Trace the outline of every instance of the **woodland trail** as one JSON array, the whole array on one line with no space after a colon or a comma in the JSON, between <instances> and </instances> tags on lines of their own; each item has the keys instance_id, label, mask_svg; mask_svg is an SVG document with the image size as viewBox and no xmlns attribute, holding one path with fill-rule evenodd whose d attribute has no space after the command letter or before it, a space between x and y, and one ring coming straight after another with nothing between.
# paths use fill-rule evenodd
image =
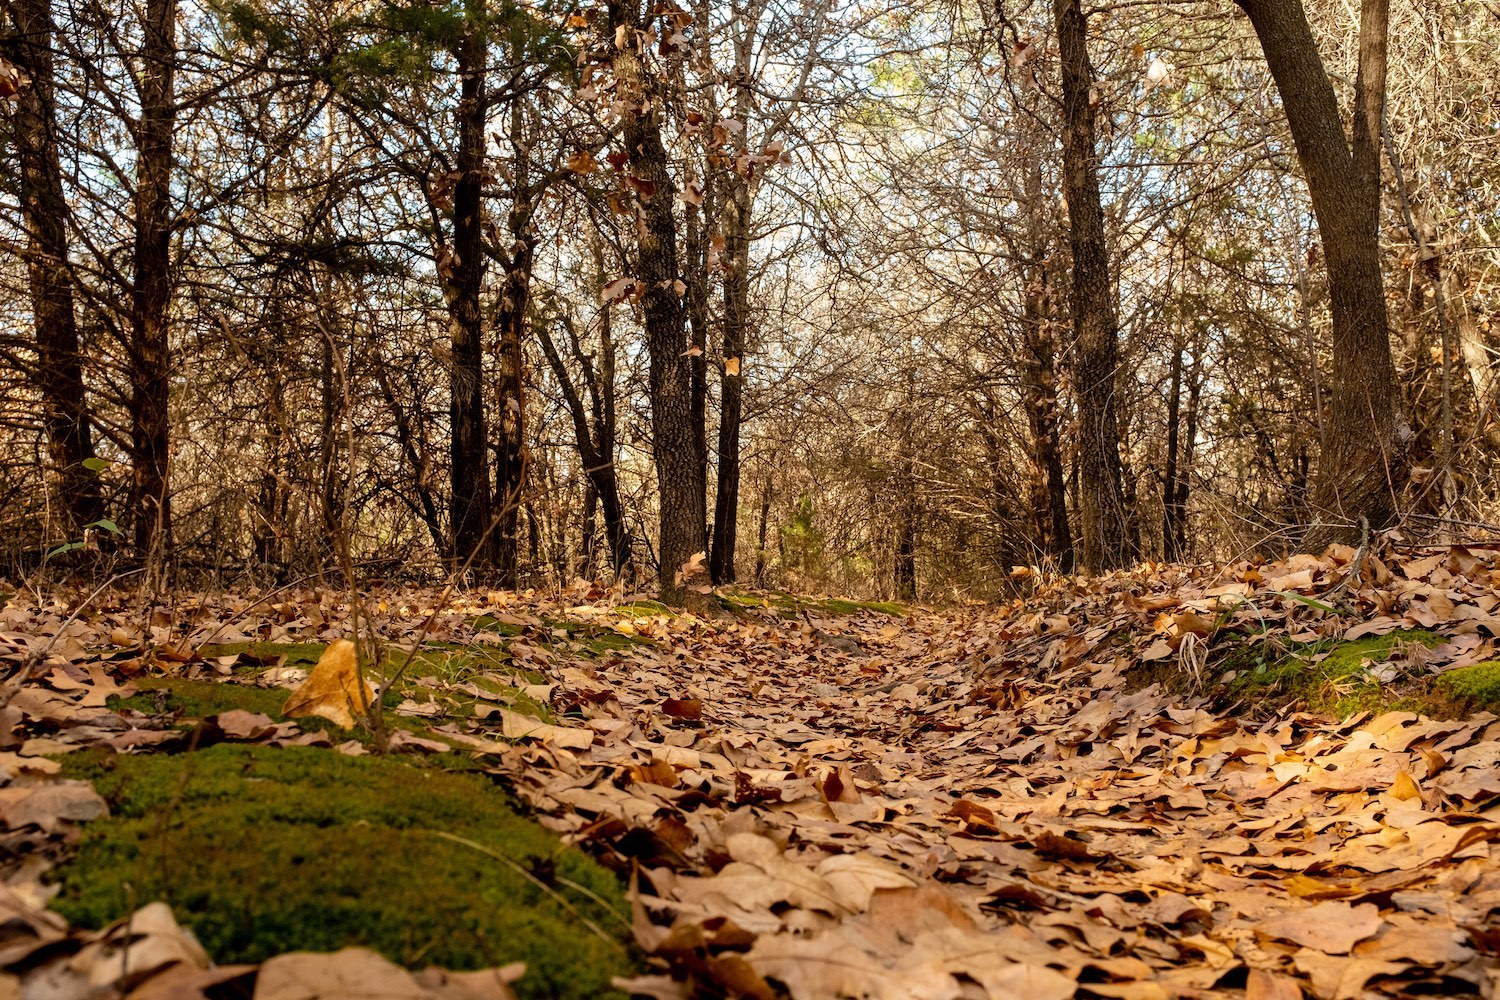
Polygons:
<instances>
[{"instance_id":1,"label":"woodland trail","mask_svg":"<svg viewBox=\"0 0 1500 1000\"><path fill-rule=\"evenodd\" d=\"M1460 804L1499 792L1500 727L1492 716L1442 723L1394 712L1342 725L1295 717L1255 726L1176 704L1156 687L1127 691L1120 663L1080 662L1043 679L986 616L869 617L739 625L675 644L667 662L621 660L567 682L591 713L601 741L580 753L539 746L508 765L529 799L570 835L612 844L644 867L637 936L705 992L710 985L751 996L842 997L1167 997L1171 996L1356 997L1402 991L1494 994L1495 911L1500 908L1495 816ZM665 977L634 984L659 996L690 996L691 988Z\"/></svg>"},{"instance_id":2,"label":"woodland trail","mask_svg":"<svg viewBox=\"0 0 1500 1000\"><path fill-rule=\"evenodd\" d=\"M393 704L393 750L421 754L458 749L525 800L541 821L630 878L634 936L656 969L620 984L651 997L1059 998L1497 996L1500 969L1500 720L1485 710L1446 720L1378 708L1337 719L1231 690L1207 665L1274 642L1323 651L1383 633L1427 637L1388 643L1335 683L1378 691L1390 679L1488 668L1500 630L1500 552L1457 549L1431 557L1299 557L1282 564L1150 569L1093 580L1041 581L1014 603L935 612L833 602L734 598L735 615L708 621L600 592L535 595L384 593L368 597L372 623L388 641L443 652L482 651L492 667L451 670L422 663ZM125 603L67 623L65 602L8 607L0 633L12 659L47 645L46 671L5 709L16 730L0 762L24 780L0 790L0 823L14 842L57 852L96 798L83 782L46 787L46 754L103 743L128 753L181 750L186 731L110 700L155 675L219 680L232 692L301 684L307 673L228 642L326 643L347 634L348 606L327 591L267 603L251 597L197 597L147 617ZM207 717L195 739L332 746L339 738L238 709ZM32 867L10 876L9 909L37 940L5 953L27 956L62 934L23 889ZM367 742L350 738L336 749L366 754Z\"/></svg>"}]
</instances>

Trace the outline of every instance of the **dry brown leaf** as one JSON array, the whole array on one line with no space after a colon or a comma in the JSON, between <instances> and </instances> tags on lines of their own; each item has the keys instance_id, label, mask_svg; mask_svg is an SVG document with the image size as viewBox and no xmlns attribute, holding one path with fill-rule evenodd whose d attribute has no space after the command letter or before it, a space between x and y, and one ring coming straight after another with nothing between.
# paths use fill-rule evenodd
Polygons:
<instances>
[{"instance_id":1,"label":"dry brown leaf","mask_svg":"<svg viewBox=\"0 0 1500 1000\"><path fill-rule=\"evenodd\" d=\"M47 833L56 832L65 823L81 823L107 815L108 807L89 782L68 780L48 783L17 790L22 793L21 797L0 809L0 823L7 829L16 830L31 825L37 826Z\"/></svg>"},{"instance_id":2,"label":"dry brown leaf","mask_svg":"<svg viewBox=\"0 0 1500 1000\"><path fill-rule=\"evenodd\" d=\"M1247 975L1245 1000L1302 1000L1303 992L1295 979L1284 974L1258 969L1251 969Z\"/></svg>"},{"instance_id":3,"label":"dry brown leaf","mask_svg":"<svg viewBox=\"0 0 1500 1000\"><path fill-rule=\"evenodd\" d=\"M329 645L307 678L288 699L283 708L283 714L289 718L316 716L324 718L345 729L354 729L356 712L363 714L375 696L374 688L360 677L355 643L348 640L338 640Z\"/></svg>"},{"instance_id":4,"label":"dry brown leaf","mask_svg":"<svg viewBox=\"0 0 1500 1000\"><path fill-rule=\"evenodd\" d=\"M1355 944L1376 934L1384 924L1377 907L1369 902L1355 906L1343 901L1324 901L1311 907L1290 911L1255 924L1256 932L1265 937L1288 941L1331 955L1347 955Z\"/></svg>"}]
</instances>

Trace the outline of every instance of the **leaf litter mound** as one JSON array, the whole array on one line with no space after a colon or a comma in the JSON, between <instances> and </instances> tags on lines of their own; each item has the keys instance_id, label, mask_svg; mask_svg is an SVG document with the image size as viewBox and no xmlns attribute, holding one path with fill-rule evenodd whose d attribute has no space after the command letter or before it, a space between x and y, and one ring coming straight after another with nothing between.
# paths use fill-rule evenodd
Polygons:
<instances>
[{"instance_id":1,"label":"leaf litter mound","mask_svg":"<svg viewBox=\"0 0 1500 1000\"><path fill-rule=\"evenodd\" d=\"M502 645L510 662L543 677L526 690L547 700L548 720L496 701L461 714L475 679L428 677L412 753L453 746L504 778L551 829L584 846L630 881L635 937L657 968L619 985L642 996L1047 998L1496 996L1500 979L1500 720L1488 712L1441 720L1403 711L1366 712L1345 719L1244 705L1222 713L1208 693L1214 667L1247 641L1332 642L1420 627L1443 641L1399 652L1401 671L1435 675L1493 660L1500 627L1500 552L1478 547L1344 550L1268 563L1154 567L1089 579L1018 579L1026 594L1007 605L893 614L746 606L734 620L707 620L627 603L583 588L554 597L468 594L439 609L430 640ZM28 741L110 740L126 752L152 752L145 719L115 729L97 714L98 688L162 666L151 647L188 653L166 669L212 673L190 657L196 640L230 620L247 636L339 639L348 610L326 593L252 607L253 597L182 601L159 635L101 658L95 644L140 618L139 609L92 613L62 629L67 605L7 607L0 632L15 661L64 632L10 711L20 749L1 762L27 790L66 788L25 770ZM82 789L61 793L59 812L4 813L7 836L43 842L90 818ZM435 595L374 597L373 622L395 643L421 629ZM13 888L13 939L62 935L30 898ZM573 629L613 632L632 641L597 649L561 640ZM302 740L285 729L239 725L225 738ZM1142 678L1170 676L1192 682L1139 686ZM83 715L63 721L57 698Z\"/></svg>"}]
</instances>

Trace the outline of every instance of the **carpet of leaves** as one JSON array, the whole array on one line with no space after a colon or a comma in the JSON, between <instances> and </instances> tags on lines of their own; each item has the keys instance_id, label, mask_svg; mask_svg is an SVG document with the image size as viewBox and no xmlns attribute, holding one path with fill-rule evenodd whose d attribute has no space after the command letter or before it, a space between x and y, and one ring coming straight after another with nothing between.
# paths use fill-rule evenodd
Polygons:
<instances>
[{"instance_id":1,"label":"carpet of leaves","mask_svg":"<svg viewBox=\"0 0 1500 1000\"><path fill-rule=\"evenodd\" d=\"M533 806L543 822L616 866L631 879L635 935L656 969L620 986L647 997L1063 998L1497 996L1500 979L1500 720L1486 713L1444 722L1401 711L1336 720L1292 712L1215 714L1204 699L1131 683L1145 665L1198 674L1207 658L1249 634L1309 641L1423 626L1447 640L1414 656L1431 673L1493 658L1500 629L1500 552L1458 547L1371 553L1344 549L1279 562L1143 569L1084 580L1020 579L1028 593L1004 606L843 616L772 605L713 619L619 607L617 596L584 587L550 597L491 594L370 593L371 620L387 638L504 644L512 661L547 677L528 692L548 699L556 724L528 721L501 702L466 717L444 718L460 683L425 678L426 701L403 709L430 724L407 752L450 746L475 754ZM74 825L98 813L87 791L47 779L58 744L106 741L125 752L159 752L147 721L109 713L104 699L143 670L215 671L192 653L208 636L324 641L346 636L349 607L328 594L194 598L149 613L125 602L68 620L69 602L13 600L0 619L0 656L18 662L52 643L36 676L4 708L0 824L15 857L60 851ZM68 933L40 905L36 863L10 866L0 966L21 966ZM633 636L639 644L598 654L552 642L562 621ZM232 718L219 739L308 740L289 729ZM475 625L477 616L521 630L506 638ZM400 996L460 996L428 983Z\"/></svg>"}]
</instances>

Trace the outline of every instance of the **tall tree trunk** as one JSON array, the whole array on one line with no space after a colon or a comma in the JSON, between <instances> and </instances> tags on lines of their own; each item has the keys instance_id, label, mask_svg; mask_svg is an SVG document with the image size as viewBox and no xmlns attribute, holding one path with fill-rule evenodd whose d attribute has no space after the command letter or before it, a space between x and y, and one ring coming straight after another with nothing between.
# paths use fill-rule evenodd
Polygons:
<instances>
[{"instance_id":1,"label":"tall tree trunk","mask_svg":"<svg viewBox=\"0 0 1500 1000\"><path fill-rule=\"evenodd\" d=\"M528 308L535 239L526 229L527 221L512 210L512 256L501 293L499 316L500 340L498 382L501 400L496 468L497 518L497 564L502 585L515 588L519 581L518 540L519 514L526 477L524 345L527 335L526 313Z\"/></svg>"},{"instance_id":2,"label":"tall tree trunk","mask_svg":"<svg viewBox=\"0 0 1500 1000\"><path fill-rule=\"evenodd\" d=\"M54 27L50 0L16 0L8 5L18 38L14 61L32 82L18 94L15 112L15 138L20 169L21 205L27 240L26 259L38 359L34 380L42 401L42 417L50 458L59 480L67 536L76 536L84 525L99 520L104 515L97 473L83 464L95 457L92 425L83 378L67 230L70 214L64 193L58 145L52 42Z\"/></svg>"},{"instance_id":3,"label":"tall tree trunk","mask_svg":"<svg viewBox=\"0 0 1500 1000\"><path fill-rule=\"evenodd\" d=\"M1067 504L1066 476L1062 465L1060 435L1061 414L1057 388L1057 355L1054 336L1055 323L1051 273L1055 223L1052 206L1044 187L1044 136L1036 106L1025 115L1020 147L1025 158L1024 193L1026 212L1026 260L1023 266L1022 397L1030 434L1032 464L1029 505L1039 550L1064 574L1074 571L1075 555ZM1034 95L1033 101L1040 104L1040 95Z\"/></svg>"},{"instance_id":4,"label":"tall tree trunk","mask_svg":"<svg viewBox=\"0 0 1500 1000\"><path fill-rule=\"evenodd\" d=\"M1080 0L1052 0L1059 43L1063 97L1063 186L1070 217L1069 233L1073 274L1071 299L1075 336L1073 373L1078 397L1081 513L1083 524L1083 562L1088 570L1098 572L1126 565L1131 556L1123 491L1115 401L1118 360L1117 327L1099 187L1094 106L1091 101L1092 75L1086 44L1086 23Z\"/></svg>"},{"instance_id":5,"label":"tall tree trunk","mask_svg":"<svg viewBox=\"0 0 1500 1000\"><path fill-rule=\"evenodd\" d=\"M455 49L461 90L456 114L459 136L455 168L458 175L453 194L453 247L438 265L444 275L451 334L450 420L450 558L456 568L472 558L473 567L490 567L494 564L495 540L488 537L492 513L484 397L482 289L485 271L482 236L482 202L485 153L485 99L487 45L478 29L472 29Z\"/></svg>"},{"instance_id":6,"label":"tall tree trunk","mask_svg":"<svg viewBox=\"0 0 1500 1000\"><path fill-rule=\"evenodd\" d=\"M1173 501L1178 513L1175 523L1175 550L1179 559L1191 558L1192 550L1187 541L1188 507L1198 428L1201 396L1203 386L1202 367L1204 348L1204 339L1200 331L1193 341L1193 363L1189 372L1188 399L1178 467L1177 486Z\"/></svg>"},{"instance_id":7,"label":"tall tree trunk","mask_svg":"<svg viewBox=\"0 0 1500 1000\"><path fill-rule=\"evenodd\" d=\"M648 393L652 409L653 453L659 487L659 581L664 600L680 604L690 601L679 572L701 550L706 519L705 470L697 460L691 401L691 369L685 354L687 345L672 200L675 192L661 133L660 99L648 82L639 49L642 24L639 8L625 0L611 0L608 6L616 96L623 108L620 121L631 174L640 182L640 218L633 276L644 290L641 298L648 356Z\"/></svg>"},{"instance_id":8,"label":"tall tree trunk","mask_svg":"<svg viewBox=\"0 0 1500 1000\"><path fill-rule=\"evenodd\" d=\"M748 178L736 173L729 176L729 188L725 200L722 229L725 240L724 258L726 269L723 290L723 366L721 378L721 409L718 436L718 464L713 543L709 566L715 583L734 583L739 491L741 474L740 442L743 413L743 369L749 319L749 229L752 200Z\"/></svg>"},{"instance_id":9,"label":"tall tree trunk","mask_svg":"<svg viewBox=\"0 0 1500 1000\"><path fill-rule=\"evenodd\" d=\"M513 589L519 584L518 527L528 463L526 450L524 346L527 336L527 319L536 241L531 229L532 200L523 103L517 99L511 106L510 138L515 154L514 198L508 215L507 230L511 240L504 259L505 276L499 303L498 322L500 336L498 384L500 398L499 437L496 467L497 519L497 564L502 584Z\"/></svg>"},{"instance_id":10,"label":"tall tree trunk","mask_svg":"<svg viewBox=\"0 0 1500 1000\"><path fill-rule=\"evenodd\" d=\"M708 257L709 241L704 225L702 207L688 203L684 212L684 249L686 261L684 280L689 333L690 401L690 419L693 427L695 460L703 467L705 490L707 483L708 455L707 436L707 347L710 324L708 297ZM708 547L709 526L705 520L704 549Z\"/></svg>"},{"instance_id":11,"label":"tall tree trunk","mask_svg":"<svg viewBox=\"0 0 1500 1000\"><path fill-rule=\"evenodd\" d=\"M734 43L735 72L734 117L742 126L734 139L733 169L726 173L727 186L721 219L721 231L724 239L723 324L721 391L721 408L718 437L718 469L713 544L709 560L714 582L734 582L739 492L741 474L740 443L743 405L744 367L749 321L749 256L751 217L753 205L752 171L759 169L750 162L749 121L752 111L753 47L760 5L752 3Z\"/></svg>"},{"instance_id":12,"label":"tall tree trunk","mask_svg":"<svg viewBox=\"0 0 1500 1000\"><path fill-rule=\"evenodd\" d=\"M1396 391L1379 254L1380 147L1387 65L1388 0L1362 0L1358 59L1350 139L1346 139L1338 104L1300 0L1238 0L1255 29L1280 95L1311 196L1326 261L1332 323L1333 359L1330 413L1313 491L1314 523L1304 543L1318 549L1330 542L1358 540L1364 523L1376 529L1388 526L1396 517L1395 496L1405 478L1405 461L1397 440Z\"/></svg>"},{"instance_id":13,"label":"tall tree trunk","mask_svg":"<svg viewBox=\"0 0 1500 1000\"><path fill-rule=\"evenodd\" d=\"M169 311L171 297L170 250L173 221L171 198L173 140L176 112L174 85L176 62L176 0L146 0L139 77L139 119L135 126L136 168L130 367L131 456L133 469L132 512L135 519L134 539L140 558L147 560L165 560L171 549L169 390L170 386Z\"/></svg>"},{"instance_id":14,"label":"tall tree trunk","mask_svg":"<svg viewBox=\"0 0 1500 1000\"><path fill-rule=\"evenodd\" d=\"M1181 509L1178 504L1180 468L1179 461L1181 410L1181 397L1185 346L1181 335L1179 318L1179 329L1174 340L1167 404L1167 438L1163 490L1162 549L1164 561L1175 562L1181 559L1179 548Z\"/></svg>"},{"instance_id":15,"label":"tall tree trunk","mask_svg":"<svg viewBox=\"0 0 1500 1000\"><path fill-rule=\"evenodd\" d=\"M1026 266L1024 278L1026 283L1022 373L1023 406L1026 412L1031 441L1032 463L1029 505L1040 549L1064 574L1074 569L1074 551L1066 502L1066 481L1061 459L1055 353L1052 336L1047 267L1041 259Z\"/></svg>"},{"instance_id":16,"label":"tall tree trunk","mask_svg":"<svg viewBox=\"0 0 1500 1000\"><path fill-rule=\"evenodd\" d=\"M906 486L899 501L899 515L895 553L894 575L897 600L908 601L915 600L917 591L916 555L918 547L919 521L911 463L907 461L903 465L901 480Z\"/></svg>"},{"instance_id":17,"label":"tall tree trunk","mask_svg":"<svg viewBox=\"0 0 1500 1000\"><path fill-rule=\"evenodd\" d=\"M767 564L767 542L769 527L769 517L774 495L774 477L768 468L762 489L757 532L757 542L754 583L757 588L763 588L765 584L765 575Z\"/></svg>"}]
</instances>

